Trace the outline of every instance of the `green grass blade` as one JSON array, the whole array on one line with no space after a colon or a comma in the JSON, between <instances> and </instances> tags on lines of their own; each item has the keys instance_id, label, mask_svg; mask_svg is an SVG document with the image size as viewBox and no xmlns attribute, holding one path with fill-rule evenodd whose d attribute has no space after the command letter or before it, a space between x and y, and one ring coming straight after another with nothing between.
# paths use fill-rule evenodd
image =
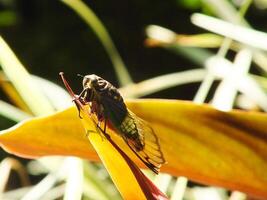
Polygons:
<instances>
[{"instance_id":1,"label":"green grass blade","mask_svg":"<svg viewBox=\"0 0 267 200\"><path fill-rule=\"evenodd\" d=\"M66 186L63 200L78 200L82 199L83 183L84 179L83 170L83 164L81 159L80 158L70 157L66 159L65 166L67 169L67 171Z\"/></svg>"},{"instance_id":2,"label":"green grass blade","mask_svg":"<svg viewBox=\"0 0 267 200\"><path fill-rule=\"evenodd\" d=\"M67 5L72 9L90 26L97 36L103 45L109 56L113 65L120 84L122 86L124 86L130 83L132 83L132 80L119 54L111 38L108 33L108 32L100 20L95 14L86 4L79 0L60 0Z\"/></svg>"},{"instance_id":3,"label":"green grass blade","mask_svg":"<svg viewBox=\"0 0 267 200\"><path fill-rule=\"evenodd\" d=\"M235 100L238 93L238 88L236 82L237 82L243 79L238 78L238 76L247 76L251 63L252 57L252 53L248 49L244 49L240 51L239 51L235 58L234 62L232 65L231 73L227 74L226 76L219 85L216 90L213 99L212 104L215 108L226 111L229 111L233 109Z\"/></svg>"},{"instance_id":4,"label":"green grass blade","mask_svg":"<svg viewBox=\"0 0 267 200\"><path fill-rule=\"evenodd\" d=\"M191 19L193 24L194 24L205 29L224 36L240 42L250 46L258 48L266 51L267 49L267 34L263 32L244 27L237 25L221 20L201 14L193 14Z\"/></svg>"},{"instance_id":5,"label":"green grass blade","mask_svg":"<svg viewBox=\"0 0 267 200\"><path fill-rule=\"evenodd\" d=\"M178 177L174 186L174 188L171 198L171 200L183 200L183 197L187 186L188 180L186 177Z\"/></svg>"},{"instance_id":6,"label":"green grass blade","mask_svg":"<svg viewBox=\"0 0 267 200\"><path fill-rule=\"evenodd\" d=\"M28 114L15 107L12 105L5 102L1 100L0 101L0 114L6 117L11 120L16 121L14 122L18 122L31 117L32 116Z\"/></svg>"},{"instance_id":7,"label":"green grass blade","mask_svg":"<svg viewBox=\"0 0 267 200\"><path fill-rule=\"evenodd\" d=\"M62 88L58 85L46 79L42 78L38 76L32 75L32 78L37 82L40 87L40 89L45 96L46 96L49 101L53 106L55 109L60 110L68 107L72 105L71 98L67 92Z\"/></svg>"},{"instance_id":8,"label":"green grass blade","mask_svg":"<svg viewBox=\"0 0 267 200\"><path fill-rule=\"evenodd\" d=\"M236 24L240 24L248 26L248 24L244 18L241 16L245 14L245 13L247 5L246 6L241 8L241 13L239 13L235 7L227 0L202 0L203 4L207 5L213 12L216 16L225 20Z\"/></svg>"},{"instance_id":9,"label":"green grass blade","mask_svg":"<svg viewBox=\"0 0 267 200\"><path fill-rule=\"evenodd\" d=\"M192 47L185 46L178 42L177 39L178 34L166 28L156 25L148 25L146 29L146 34L149 40L150 39L154 40L158 43L158 46L166 48L166 49L183 56L188 59L193 63L203 66L205 62L209 57L213 56L213 53L206 49L200 48L196 46L195 47L191 46ZM146 45L149 46L149 44Z\"/></svg>"},{"instance_id":10,"label":"green grass blade","mask_svg":"<svg viewBox=\"0 0 267 200\"><path fill-rule=\"evenodd\" d=\"M84 161L84 188L83 186L84 192L84 196L94 199L109 200L113 199L119 200L122 199L112 182L105 178L103 177L106 176L102 173L100 176L99 170L91 163Z\"/></svg>"},{"instance_id":11,"label":"green grass blade","mask_svg":"<svg viewBox=\"0 0 267 200\"><path fill-rule=\"evenodd\" d=\"M0 37L0 64L5 74L12 83L27 105L34 115L40 115L51 114L54 109L40 91L38 87L32 79L30 75L21 63L1 36Z\"/></svg>"},{"instance_id":12,"label":"green grass blade","mask_svg":"<svg viewBox=\"0 0 267 200\"><path fill-rule=\"evenodd\" d=\"M205 69L192 69L194 70L189 70L181 72L172 73L160 76L145 80L135 84L132 84L122 88L120 88L120 92L126 97L139 97L147 95L172 87L184 84L198 82L202 81L205 76L206 76L207 72Z\"/></svg>"}]
</instances>

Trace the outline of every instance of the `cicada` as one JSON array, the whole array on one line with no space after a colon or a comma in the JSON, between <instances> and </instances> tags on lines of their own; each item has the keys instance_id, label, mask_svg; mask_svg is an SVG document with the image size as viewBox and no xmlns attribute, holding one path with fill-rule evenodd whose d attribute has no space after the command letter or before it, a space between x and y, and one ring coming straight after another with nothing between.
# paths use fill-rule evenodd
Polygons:
<instances>
[{"instance_id":1,"label":"cicada","mask_svg":"<svg viewBox=\"0 0 267 200\"><path fill-rule=\"evenodd\" d=\"M110 83L97 75L91 74L83 77L83 89L78 98L84 103L90 105L90 112L96 115L99 123L104 123L104 128L103 130L106 134L106 128L107 124L111 125L117 134L119 134L130 148L143 163L150 169L157 174L162 164L166 162L161 151L159 141L152 128L148 123L136 115L128 109L122 97L117 88L116 88Z\"/></svg>"}]
</instances>

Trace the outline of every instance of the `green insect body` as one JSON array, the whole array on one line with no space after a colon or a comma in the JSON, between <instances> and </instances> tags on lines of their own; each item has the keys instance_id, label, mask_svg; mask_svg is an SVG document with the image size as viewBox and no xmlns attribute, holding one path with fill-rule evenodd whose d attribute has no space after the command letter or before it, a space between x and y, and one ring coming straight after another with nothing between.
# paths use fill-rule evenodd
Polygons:
<instances>
[{"instance_id":1,"label":"green insect body","mask_svg":"<svg viewBox=\"0 0 267 200\"><path fill-rule=\"evenodd\" d=\"M153 130L148 123L137 116L127 108L122 97L117 89L111 84L107 81L96 75L93 74L84 76L83 81L83 90L79 96L82 102L90 104L91 113L96 115L100 123L104 121L104 132L106 132L106 127L107 123L111 124L112 126L117 132L124 140L130 148L143 163L154 172L158 174L160 166L165 162L163 155L161 151L158 139Z\"/></svg>"}]
</instances>

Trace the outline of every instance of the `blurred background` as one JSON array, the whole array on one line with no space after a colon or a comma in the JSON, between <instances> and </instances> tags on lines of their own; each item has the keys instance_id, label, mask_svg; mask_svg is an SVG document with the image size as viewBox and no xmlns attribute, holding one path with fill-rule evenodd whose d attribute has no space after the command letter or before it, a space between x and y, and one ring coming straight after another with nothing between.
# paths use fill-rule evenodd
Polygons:
<instances>
[{"instance_id":1,"label":"blurred background","mask_svg":"<svg viewBox=\"0 0 267 200\"><path fill-rule=\"evenodd\" d=\"M90 74L94 73L108 80L116 86L119 86L112 64L103 46L89 26L72 10L60 1L49 1L45 0L37 1L32 0L26 1L5 0L1 2L1 33L4 38L9 44L29 72L48 79L58 83L60 82L58 74L62 70L69 78L71 83L77 90L81 90L81 81L76 75L77 73L84 74ZM84 1L96 14L105 26L108 31L126 66L134 81L137 82L160 75L192 68L201 67L182 56L161 48L149 48L144 45L147 36L145 30L148 25L153 24L159 25L182 34L194 34L203 32L200 28L194 27L190 21L190 15L194 12L201 11L207 7L206 5L197 0L187 1L182 0L154 1L124 1L120 0L115 2L117 3L104 1ZM150 97L173 98L186 99L191 100L197 88L197 84L189 86L182 86L151 95ZM254 13L253 18L264 19L266 15L265 11Z\"/></svg>"},{"instance_id":2,"label":"blurred background","mask_svg":"<svg viewBox=\"0 0 267 200\"><path fill-rule=\"evenodd\" d=\"M79 74L90 74L94 73L108 80L118 88L119 84L107 53L91 28L71 9L65 5L60 1L52 1L42 0L38 1L30 0L25 1L7 0L0 0L1 9L0 18L0 30L3 37L8 43L29 72L47 79L51 80L56 83L60 82L58 73L63 70L70 79L71 84L77 91L81 89L80 79L75 75ZM103 23L111 37L134 82L137 82L164 74L195 68L202 67L202 63L193 62L190 58L183 56L182 52L167 51L162 48L150 48L144 44L147 37L145 30L147 26L153 24L162 26L180 34L191 34L204 33L205 31L200 28L193 25L190 21L191 14L195 12L202 12L216 16L218 13L214 9L211 1L193 0L143 1L139 0L131 1L126 1L118 0L116 3L103 1L84 1L95 13ZM265 32L267 28L266 20L267 14L265 7L264 0L258 0L253 2L246 14L246 19L254 25L252 26ZM172 88L148 96L150 97L171 98L191 100L198 88L198 84L190 84ZM244 0L235 0L229 2L237 9L246 1ZM216 53L216 49L208 49Z\"/></svg>"},{"instance_id":3,"label":"blurred background","mask_svg":"<svg viewBox=\"0 0 267 200\"><path fill-rule=\"evenodd\" d=\"M244 19L254 28L263 32L267 32L267 2L263 0L250 1L246 0L221 0L217 1L209 0L168 0L164 1L156 0L137 0L97 1L85 0L83 6L88 7L98 18L111 38L121 60L119 66L124 65L127 73L133 82L128 79L124 82L120 81L120 71L116 72L112 58L99 38L102 32L87 24L86 20L81 19L80 15L71 5L71 0L58 1L38 0L0 0L0 33L3 38L10 46L29 73L36 75L62 86L58 73L63 70L76 94L82 90L81 78L76 75L97 74L112 83L117 87L125 86L131 83L136 83L166 74L176 73L188 70L203 69L208 58L217 53L224 41L223 36L217 39L217 35L210 35L192 40L191 34L211 33L191 23L191 15L197 12L231 21L231 14L240 14L242 23ZM190 80L183 84L173 84L162 89L157 89L134 95L128 97L140 97L167 98L187 100L193 100L199 89L200 81ZM37 161L25 160L6 153L1 149L0 159L3 160L8 157L12 157L10 162L22 169L23 173L29 174L29 180L24 180L32 185L39 183L50 172L41 168L39 172L32 172L30 169L40 166ZM106 172L100 164L95 164L91 166L100 176L99 182L104 179L109 183L114 195L107 195L90 197L89 195L83 197L87 199L120 199ZM265 78L266 64L266 57L264 53L263 60L255 60L248 71L261 78ZM15 174L12 173L6 188L7 191L22 187ZM232 61L241 46L228 47L223 57ZM210 102L220 81L214 81L210 88L203 102ZM0 120L1 130L14 125L17 121L8 119L3 116ZM211 199L228 199L228 190L216 189L216 195ZM174 178L166 178L167 182L164 187L168 194L172 193L175 182ZM263 110L267 108L252 101L251 109ZM5 93L0 91L1 99L7 102L12 103ZM163 36L155 39L153 34L158 30L164 32ZM232 107L245 108L241 102L232 105ZM189 187L201 185L189 182ZM18 193L16 198L7 196L11 199L21 199ZM51 199L62 199L52 195ZM191 196L184 199L198 199ZM177 39L168 39L169 35ZM97 23L94 18L90 23ZM263 88L266 83L261 82ZM179 37L184 38L178 41ZM114 52L110 53L114 56Z\"/></svg>"}]
</instances>

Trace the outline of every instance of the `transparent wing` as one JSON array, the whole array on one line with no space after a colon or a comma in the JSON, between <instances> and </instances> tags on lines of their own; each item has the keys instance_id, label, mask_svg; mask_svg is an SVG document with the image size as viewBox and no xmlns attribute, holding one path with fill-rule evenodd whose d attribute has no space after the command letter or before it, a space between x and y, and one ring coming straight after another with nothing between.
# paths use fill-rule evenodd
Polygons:
<instances>
[{"instance_id":1,"label":"transparent wing","mask_svg":"<svg viewBox=\"0 0 267 200\"><path fill-rule=\"evenodd\" d=\"M130 138L132 137L126 137L124 133L122 136L123 138L130 148L144 164L154 172L158 174L161 165L165 163L165 160L161 151L159 141L153 130L146 121L143 120L137 116L129 110L128 111L128 116L124 119L129 120L133 120L135 127L134 129L138 131L138 137ZM133 128L133 126L130 127Z\"/></svg>"},{"instance_id":2,"label":"transparent wing","mask_svg":"<svg viewBox=\"0 0 267 200\"><path fill-rule=\"evenodd\" d=\"M161 151L159 141L153 130L148 123L137 116L127 108L123 102L120 102L107 93L101 93L101 102L104 106L107 114L108 114L107 118L111 121L112 125L116 128L121 132L120 136L121 136L130 148L143 163L154 172L158 174L161 165L165 163L165 160Z\"/></svg>"}]
</instances>

